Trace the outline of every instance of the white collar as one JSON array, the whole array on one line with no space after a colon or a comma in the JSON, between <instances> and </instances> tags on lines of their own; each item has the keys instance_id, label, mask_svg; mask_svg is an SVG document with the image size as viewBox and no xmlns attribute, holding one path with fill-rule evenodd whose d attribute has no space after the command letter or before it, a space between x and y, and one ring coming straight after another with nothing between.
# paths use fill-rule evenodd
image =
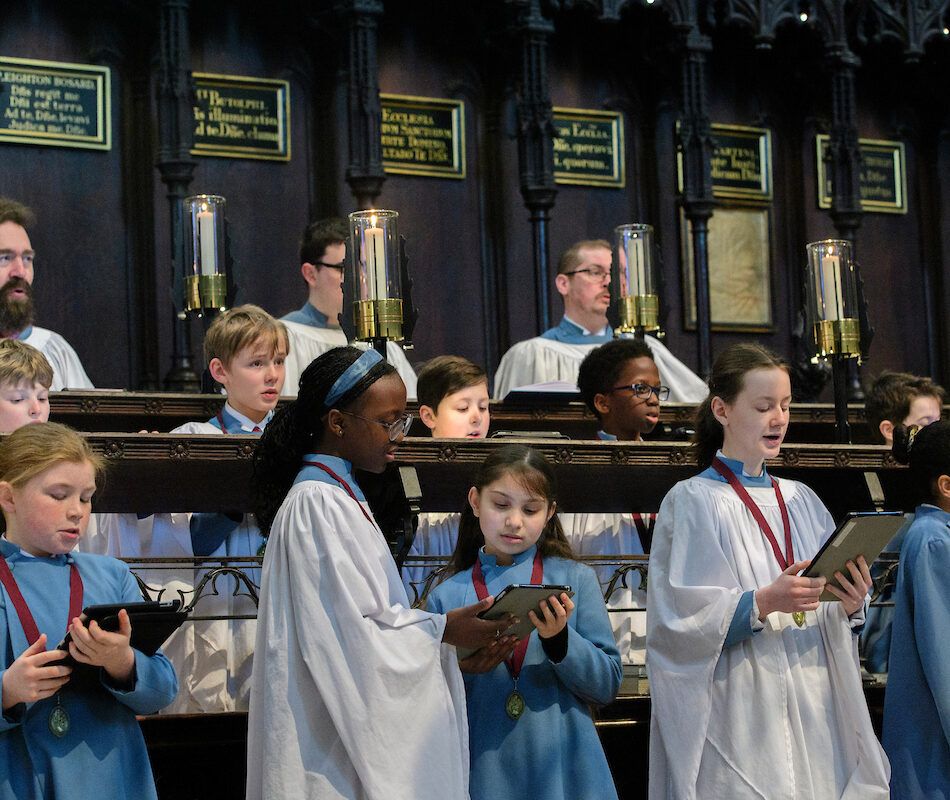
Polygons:
<instances>
[{"instance_id":1,"label":"white collar","mask_svg":"<svg viewBox=\"0 0 950 800\"><path fill-rule=\"evenodd\" d=\"M255 427L261 430L263 430L274 414L273 410L269 411L265 417L259 423L252 420L239 412L237 412L229 402L225 402L225 408L227 413L239 422L242 430L249 433L253 432Z\"/></svg>"},{"instance_id":2,"label":"white collar","mask_svg":"<svg viewBox=\"0 0 950 800\"><path fill-rule=\"evenodd\" d=\"M608 334L610 329L609 323L598 331L590 331L572 319L565 313L564 315L564 319L581 330L583 336L603 336Z\"/></svg>"}]
</instances>

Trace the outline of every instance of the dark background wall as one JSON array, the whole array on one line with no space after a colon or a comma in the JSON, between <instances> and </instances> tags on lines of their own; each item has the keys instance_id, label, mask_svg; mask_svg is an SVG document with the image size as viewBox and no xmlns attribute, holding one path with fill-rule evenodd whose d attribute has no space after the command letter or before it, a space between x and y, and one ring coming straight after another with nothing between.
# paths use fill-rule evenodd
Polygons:
<instances>
[{"instance_id":1,"label":"dark background wall","mask_svg":"<svg viewBox=\"0 0 950 800\"><path fill-rule=\"evenodd\" d=\"M0 55L109 65L112 69L113 147L108 153L0 143L0 192L33 206L40 221L30 235L38 253L36 277L37 323L60 332L77 348L96 386L156 389L171 366L173 331L170 230L166 189L155 166L159 142L157 91L160 3L115 1L79 4L26 0L5 6L0 33ZM493 367L509 344L538 333L531 226L519 188L517 93L522 54L512 20L519 3L385 0L378 21L378 83L381 92L463 99L467 176L464 181L389 175L375 205L399 210L421 315L412 362L453 351ZM288 163L198 157L189 190L226 196L240 302L256 302L278 316L302 304L305 296L296 256L299 237L308 220L357 208L346 174L348 161L346 25L333 3L193 3L189 13L191 70L289 80L291 88L292 160ZM674 128L682 103L677 29L658 6L590 1L539 5L553 26L546 56L552 105L623 111L628 185L623 190L559 186L550 224L550 260L578 238L610 238L614 225L639 220L655 224L663 267L662 309L670 348L696 368L696 334L685 329ZM943 276L950 240L947 199L950 183L946 81L950 73L950 36L932 37L914 63L900 42L883 40L868 21L856 18L850 37L861 64L856 73L857 126L861 137L902 140L906 145L909 212L905 215L864 214L855 242L876 335L864 373L901 368L950 380L946 308L950 293ZM829 130L832 115L830 69L818 23L780 25L770 50L759 49L749 30L720 23L706 10L698 22L713 44L707 58L708 111L712 122L765 126L772 130L774 198L771 206L774 331L753 336L793 356L805 242L836 235L832 218L816 202L814 135ZM713 351L748 334L715 333ZM192 351L200 359L201 325L192 321ZM555 322L561 304L548 286Z\"/></svg>"}]
</instances>

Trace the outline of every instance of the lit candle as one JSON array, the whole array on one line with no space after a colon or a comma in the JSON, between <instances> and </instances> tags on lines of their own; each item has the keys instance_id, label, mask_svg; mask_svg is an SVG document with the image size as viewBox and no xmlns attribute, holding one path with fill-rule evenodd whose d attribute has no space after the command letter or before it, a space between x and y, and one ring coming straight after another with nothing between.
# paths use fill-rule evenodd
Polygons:
<instances>
[{"instance_id":1,"label":"lit candle","mask_svg":"<svg viewBox=\"0 0 950 800\"><path fill-rule=\"evenodd\" d=\"M367 279L370 285L374 287L376 293L375 300L387 299L387 280L385 242L384 230L376 226L376 216L371 218L371 227L365 230L365 242L367 273Z\"/></svg>"},{"instance_id":2,"label":"lit candle","mask_svg":"<svg viewBox=\"0 0 950 800\"><path fill-rule=\"evenodd\" d=\"M824 303L824 319L830 321L838 320L843 318L844 312L840 278L840 256L828 254L821 257L821 285L819 289L820 298Z\"/></svg>"},{"instance_id":3,"label":"lit candle","mask_svg":"<svg viewBox=\"0 0 950 800\"><path fill-rule=\"evenodd\" d=\"M635 275L636 279L632 292L633 295L643 295L647 294L645 276L645 261L643 240L638 237L629 240L627 257L628 261L628 267L632 267L631 278Z\"/></svg>"},{"instance_id":4,"label":"lit candle","mask_svg":"<svg viewBox=\"0 0 950 800\"><path fill-rule=\"evenodd\" d=\"M200 275L209 276L217 273L217 259L216 236L214 221L214 214L208 210L201 210L197 215L200 262ZM208 209L203 204L202 209Z\"/></svg>"}]
</instances>

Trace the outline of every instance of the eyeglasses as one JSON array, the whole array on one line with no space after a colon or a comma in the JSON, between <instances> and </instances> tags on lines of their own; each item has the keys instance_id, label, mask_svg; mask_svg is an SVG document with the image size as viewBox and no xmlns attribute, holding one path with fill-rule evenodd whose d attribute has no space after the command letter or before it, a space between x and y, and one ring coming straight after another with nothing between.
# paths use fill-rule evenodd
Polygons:
<instances>
[{"instance_id":1,"label":"eyeglasses","mask_svg":"<svg viewBox=\"0 0 950 800\"><path fill-rule=\"evenodd\" d=\"M582 268L563 273L561 273L570 276L578 274L584 274L587 279L593 282L603 282L605 278L609 280L610 276L610 272L602 269L586 268Z\"/></svg>"},{"instance_id":2,"label":"eyeglasses","mask_svg":"<svg viewBox=\"0 0 950 800\"><path fill-rule=\"evenodd\" d=\"M346 266L346 261L343 261L337 264L332 264L320 261L315 261L314 265L322 266L337 270L342 274L344 273Z\"/></svg>"},{"instance_id":3,"label":"eyeglasses","mask_svg":"<svg viewBox=\"0 0 950 800\"><path fill-rule=\"evenodd\" d=\"M630 385L624 385L611 388L608 392L613 392L623 390L631 390L638 399L649 399L652 394L656 395L658 400L662 402L667 400L670 393L670 388L665 386L654 386L644 383L637 383Z\"/></svg>"},{"instance_id":4,"label":"eyeglasses","mask_svg":"<svg viewBox=\"0 0 950 800\"><path fill-rule=\"evenodd\" d=\"M393 422L387 422L371 419L345 410L337 409L343 414L349 415L362 420L380 425L386 429L391 442L397 441L399 437L407 435L411 426L413 415L410 413L405 413Z\"/></svg>"}]
</instances>

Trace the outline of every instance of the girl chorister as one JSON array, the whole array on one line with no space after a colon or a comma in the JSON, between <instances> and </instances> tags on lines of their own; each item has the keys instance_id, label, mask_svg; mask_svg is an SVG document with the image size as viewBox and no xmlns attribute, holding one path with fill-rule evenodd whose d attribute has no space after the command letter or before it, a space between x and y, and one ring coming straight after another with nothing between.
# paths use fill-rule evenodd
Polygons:
<instances>
[{"instance_id":1,"label":"girl chorister","mask_svg":"<svg viewBox=\"0 0 950 800\"><path fill-rule=\"evenodd\" d=\"M297 400L280 410L264 432L256 459L257 519L268 540L264 560L249 720L247 798L332 798L368 800L467 800L468 770L462 681L451 645L482 646L507 624L479 620L476 616L491 600L445 615L412 609L387 545L353 474L356 469L382 473L409 427L405 386L396 371L375 352L348 347L332 349L314 360L301 376Z\"/></svg>"},{"instance_id":2,"label":"girl chorister","mask_svg":"<svg viewBox=\"0 0 950 800\"><path fill-rule=\"evenodd\" d=\"M178 686L171 664L159 653L149 657L130 647L131 625L126 613L121 611L119 632L105 632L93 621L87 628L78 618L84 606L142 601L141 593L127 566L111 558L73 551L88 526L91 498L103 465L81 437L62 425L43 423L19 428L0 445L0 501L7 529L0 541L0 628L2 699L0 726L0 798L4 800L116 798L156 798L146 747L135 715L154 713L173 699ZM70 654L84 667L73 670L61 663L65 653L54 649L68 629L71 635Z\"/></svg>"},{"instance_id":3,"label":"girl chorister","mask_svg":"<svg viewBox=\"0 0 950 800\"><path fill-rule=\"evenodd\" d=\"M589 706L612 702L620 686L623 669L594 570L574 560L556 515L554 474L550 466L539 452L517 445L503 447L488 457L479 470L460 523L459 536L449 569L454 573L430 594L427 607L441 612L468 604L517 583L571 585L576 595L560 594L542 602L540 614L528 612L536 631L513 647L504 638L460 662L465 678L470 735L472 800L531 797L547 800L608 800L617 796L607 762L592 720Z\"/></svg>"},{"instance_id":4,"label":"girl chorister","mask_svg":"<svg viewBox=\"0 0 950 800\"><path fill-rule=\"evenodd\" d=\"M709 396L698 411L696 442L701 474L674 486L662 503L651 550L647 620L647 660L652 702L650 797L654 800L692 800L699 798L818 800L884 800L888 795L888 763L872 729L860 679L855 632L863 622L870 577L866 563L849 564L849 576L835 574L841 588L827 584L840 602L818 602L825 579L798 577L835 525L817 496L806 485L769 476L764 461L777 456L787 428L790 385L786 364L757 344L741 344L728 349L717 359L709 383Z\"/></svg>"}]
</instances>

